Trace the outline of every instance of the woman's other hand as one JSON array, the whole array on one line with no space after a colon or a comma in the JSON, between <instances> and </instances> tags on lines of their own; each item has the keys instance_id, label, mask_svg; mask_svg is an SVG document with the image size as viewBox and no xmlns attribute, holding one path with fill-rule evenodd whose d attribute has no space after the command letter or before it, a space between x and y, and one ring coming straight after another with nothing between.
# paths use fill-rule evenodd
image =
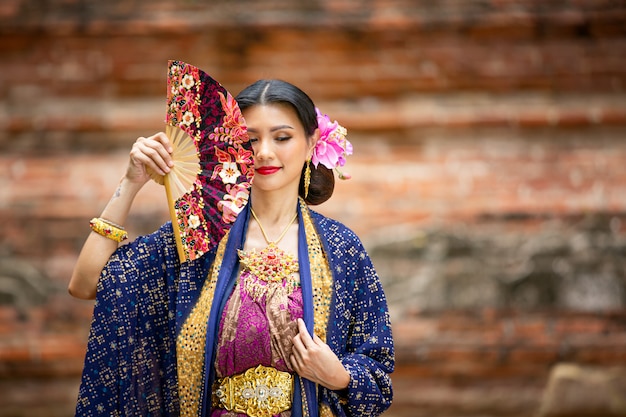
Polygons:
<instances>
[{"instance_id":1,"label":"woman's other hand","mask_svg":"<svg viewBox=\"0 0 626 417\"><path fill-rule=\"evenodd\" d=\"M325 343L316 335L311 337L302 319L298 319L298 326L299 332L293 339L293 352L291 356L291 363L294 370L301 376L332 390L340 390L348 387L350 376L339 359L326 343Z\"/></svg>"}]
</instances>

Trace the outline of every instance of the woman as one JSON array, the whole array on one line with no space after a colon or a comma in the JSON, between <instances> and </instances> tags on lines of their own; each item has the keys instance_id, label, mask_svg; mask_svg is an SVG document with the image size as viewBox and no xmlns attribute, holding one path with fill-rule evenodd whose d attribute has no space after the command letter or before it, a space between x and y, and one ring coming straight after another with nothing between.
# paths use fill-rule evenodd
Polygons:
<instances>
[{"instance_id":1,"label":"woman","mask_svg":"<svg viewBox=\"0 0 626 417\"><path fill-rule=\"evenodd\" d=\"M297 87L279 80L262 80L246 88L235 98L245 119L254 154L255 174L249 201L219 246L199 259L181 264L178 260L171 223L167 223L154 233L117 248L124 236L123 227L135 195L149 179L148 170L164 175L173 167L171 143L163 133L135 141L127 171L83 247L68 287L75 298L97 298L76 415L303 416L347 416L378 415L388 408L392 399L390 374L394 366L394 351L386 299L379 280L359 239L343 225L308 209L308 204L319 204L331 196L334 184L333 172L319 163L323 156L317 118L327 127L310 98ZM343 164L343 157L352 151L345 140L343 154L334 154L334 165ZM120 236L102 236L102 224Z\"/></svg>"}]
</instances>

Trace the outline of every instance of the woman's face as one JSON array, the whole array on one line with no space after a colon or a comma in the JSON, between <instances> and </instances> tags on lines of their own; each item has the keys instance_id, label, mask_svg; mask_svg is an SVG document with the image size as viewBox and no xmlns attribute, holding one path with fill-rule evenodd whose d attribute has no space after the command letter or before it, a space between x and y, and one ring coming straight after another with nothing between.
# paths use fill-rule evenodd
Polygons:
<instances>
[{"instance_id":1,"label":"woman's face","mask_svg":"<svg viewBox=\"0 0 626 417\"><path fill-rule=\"evenodd\" d=\"M268 105L256 105L245 109L243 113L254 153L254 159L255 175L253 185L255 189L266 191L290 190L297 195L300 178L304 163L311 153L314 140L307 137L295 110L287 104L270 104Z\"/></svg>"}]
</instances>

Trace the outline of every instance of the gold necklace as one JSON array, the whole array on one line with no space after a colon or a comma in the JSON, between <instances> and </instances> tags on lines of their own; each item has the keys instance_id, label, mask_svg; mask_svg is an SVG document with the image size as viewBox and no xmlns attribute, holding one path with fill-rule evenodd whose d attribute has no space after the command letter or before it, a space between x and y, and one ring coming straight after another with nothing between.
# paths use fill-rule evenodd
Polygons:
<instances>
[{"instance_id":1,"label":"gold necklace","mask_svg":"<svg viewBox=\"0 0 626 417\"><path fill-rule=\"evenodd\" d=\"M267 235L263 226L253 209L251 208L251 212L254 218L257 222L259 226L263 236L265 240L268 245L274 244L275 245L279 243L289 230L290 226L294 223L297 218L297 212L292 219L278 238L274 241L270 241Z\"/></svg>"},{"instance_id":2,"label":"gold necklace","mask_svg":"<svg viewBox=\"0 0 626 417\"><path fill-rule=\"evenodd\" d=\"M249 272L251 276L247 277L244 282L244 286L247 292L257 301L261 299L271 287L285 294L290 294L297 285L295 282L285 283L286 278L299 271L299 267L297 258L279 248L276 244L281 241L297 218L297 212L276 241L270 241L261 223L251 207L251 213L259 225L260 229L265 240L268 245L259 252L255 249L246 252L242 250L238 250L238 255L244 270Z\"/></svg>"}]
</instances>

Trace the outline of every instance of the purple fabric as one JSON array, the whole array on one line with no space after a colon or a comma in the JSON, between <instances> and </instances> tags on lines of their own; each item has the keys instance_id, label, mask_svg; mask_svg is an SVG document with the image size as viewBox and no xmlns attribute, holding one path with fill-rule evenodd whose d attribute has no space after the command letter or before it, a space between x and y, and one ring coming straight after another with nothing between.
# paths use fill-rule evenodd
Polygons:
<instances>
[{"instance_id":1,"label":"purple fabric","mask_svg":"<svg viewBox=\"0 0 626 417\"><path fill-rule=\"evenodd\" d=\"M290 349L285 350L278 347L279 343L285 345L285 340L297 332L296 320L303 317L303 307L302 292L299 286L290 294L285 297L272 296L270 292L257 301L246 292L243 283L244 279L251 279L248 272L244 272L240 277L236 287L224 308L220 324L216 354L215 369L218 377L230 376L241 373L258 365L271 366L281 371L291 371L288 356ZM230 413L222 409L214 409L211 413L211 417L221 416L226 414L230 416L244 416L245 414ZM286 323L282 324L272 319L278 314L286 315ZM225 333L227 326L231 326L231 336L226 338Z\"/></svg>"}]
</instances>

